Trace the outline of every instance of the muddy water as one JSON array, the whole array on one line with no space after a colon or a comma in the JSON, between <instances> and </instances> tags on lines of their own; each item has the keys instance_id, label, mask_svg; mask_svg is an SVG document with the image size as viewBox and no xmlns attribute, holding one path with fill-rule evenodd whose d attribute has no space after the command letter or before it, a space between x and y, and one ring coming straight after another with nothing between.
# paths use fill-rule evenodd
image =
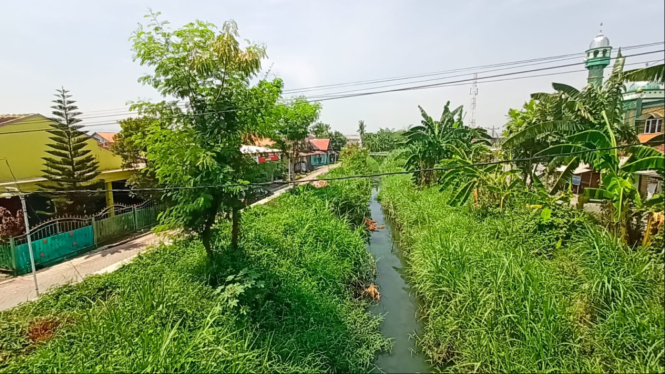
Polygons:
<instances>
[{"instance_id":1,"label":"muddy water","mask_svg":"<svg viewBox=\"0 0 665 374\"><path fill-rule=\"evenodd\" d=\"M376 280L381 296L381 302L371 307L370 311L375 314L383 315L384 319L381 324L381 331L384 336L392 339L393 345L391 352L379 355L374 364L378 367L374 372L397 373L424 373L433 371L424 356L417 348L414 340L411 336L415 333L419 333L422 327L417 315L418 303L410 287L405 280L405 269L400 249L393 240L394 232L390 222L386 220L381 206L377 200L378 188L373 191L370 207L372 219L376 221L378 226L385 225L385 228L371 233L371 240L368 250L377 260L377 268L378 274Z\"/></svg>"}]
</instances>

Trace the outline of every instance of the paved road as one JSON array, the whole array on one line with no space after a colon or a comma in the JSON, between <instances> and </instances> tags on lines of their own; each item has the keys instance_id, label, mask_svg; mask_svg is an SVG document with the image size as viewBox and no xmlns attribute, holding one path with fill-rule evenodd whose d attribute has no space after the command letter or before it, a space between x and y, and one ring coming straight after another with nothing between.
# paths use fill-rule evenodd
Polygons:
<instances>
[{"instance_id":1,"label":"paved road","mask_svg":"<svg viewBox=\"0 0 665 374\"><path fill-rule=\"evenodd\" d=\"M128 241L110 247L97 250L63 263L38 271L37 276L40 293L43 293L52 287L79 282L88 275L105 273L114 271L123 265L129 262L138 254L144 251L151 245L167 240L165 237L159 237L151 232ZM0 311L11 308L22 302L33 300L36 296L32 273L5 280L0 280ZM274 191L272 195L256 202L252 206L264 204L282 194L293 186L289 185ZM309 179L314 178L341 164L336 164L317 169L302 179Z\"/></svg>"}]
</instances>

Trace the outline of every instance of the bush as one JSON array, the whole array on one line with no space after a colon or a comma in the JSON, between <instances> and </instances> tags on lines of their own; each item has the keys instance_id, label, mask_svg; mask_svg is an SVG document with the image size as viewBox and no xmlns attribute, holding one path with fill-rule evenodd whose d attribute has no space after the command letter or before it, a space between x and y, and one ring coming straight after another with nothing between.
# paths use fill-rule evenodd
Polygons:
<instances>
[{"instance_id":1,"label":"bush","mask_svg":"<svg viewBox=\"0 0 665 374\"><path fill-rule=\"evenodd\" d=\"M359 178L330 181L328 187L317 189L307 185L293 192L297 194L302 193L310 193L327 202L329 209L339 217L346 220L354 227L362 226L364 218L369 216L369 201L371 197L373 180L368 178ZM377 162L369 156L368 149L361 149L353 144L344 148L340 157L341 165L319 178L333 178L368 175L377 172L379 167Z\"/></svg>"}]
</instances>

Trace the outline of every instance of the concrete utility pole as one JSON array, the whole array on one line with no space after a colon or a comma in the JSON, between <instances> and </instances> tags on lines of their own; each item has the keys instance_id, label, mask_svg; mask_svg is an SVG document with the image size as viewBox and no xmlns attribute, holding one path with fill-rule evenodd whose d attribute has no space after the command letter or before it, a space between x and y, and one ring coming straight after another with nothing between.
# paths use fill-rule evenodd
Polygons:
<instances>
[{"instance_id":1,"label":"concrete utility pole","mask_svg":"<svg viewBox=\"0 0 665 374\"><path fill-rule=\"evenodd\" d=\"M477 83L478 74L474 72L473 77L473 81L472 86L470 90L471 100L471 116L470 127L475 129L476 125L476 110L478 90Z\"/></svg>"},{"instance_id":2,"label":"concrete utility pole","mask_svg":"<svg viewBox=\"0 0 665 374\"><path fill-rule=\"evenodd\" d=\"M32 272L35 286L36 295L39 296L39 291L37 279L36 274L36 270L33 252L32 247L32 242L30 232L30 228L28 218L27 208L24 194L14 187L5 187L11 193L2 194L1 198L2 197L10 198L14 196L14 195L18 195L21 201L22 205L24 220L26 231L26 237L28 244L29 254L31 265Z\"/></svg>"}]
</instances>

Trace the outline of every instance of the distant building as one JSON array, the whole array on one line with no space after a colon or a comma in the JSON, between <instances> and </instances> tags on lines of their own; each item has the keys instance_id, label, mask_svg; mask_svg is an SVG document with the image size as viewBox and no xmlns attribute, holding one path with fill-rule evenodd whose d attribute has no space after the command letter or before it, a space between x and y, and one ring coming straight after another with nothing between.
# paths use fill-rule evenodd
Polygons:
<instances>
[{"instance_id":1,"label":"distant building","mask_svg":"<svg viewBox=\"0 0 665 374\"><path fill-rule=\"evenodd\" d=\"M350 135L343 135L346 137L347 141L346 145L356 145L360 147L362 147L362 143L361 138L358 134L352 134Z\"/></svg>"},{"instance_id":2,"label":"distant building","mask_svg":"<svg viewBox=\"0 0 665 374\"><path fill-rule=\"evenodd\" d=\"M45 164L42 158L50 155L46 153L52 135L45 130L50 128L51 120L39 114L10 114L8 115L0 115L0 161L0 192L5 192L5 187L16 187L25 192L36 191L39 183L46 182L42 170ZM103 181L106 189L111 189L113 182L125 182L136 170L122 168L122 159L107 149L108 141L102 145L99 139L91 137L87 142L87 148L99 164L100 175L95 178L93 182ZM13 206L19 198L0 199L0 204ZM106 198L107 206L115 205L112 192L106 192ZM31 195L29 198L38 198Z\"/></svg>"},{"instance_id":3,"label":"distant building","mask_svg":"<svg viewBox=\"0 0 665 374\"><path fill-rule=\"evenodd\" d=\"M102 147L108 149L115 141L115 139L116 133L112 132L96 132L91 135L93 139L97 140L98 144Z\"/></svg>"},{"instance_id":4,"label":"distant building","mask_svg":"<svg viewBox=\"0 0 665 374\"><path fill-rule=\"evenodd\" d=\"M623 103L624 121L636 128L640 142L644 144L664 132L663 119L665 115L665 92L663 84L652 82L632 82L626 84L626 89L623 96ZM586 52L585 64L588 71L588 83L600 87L603 83L604 69L610 64L612 47L609 40L601 31L592 41ZM645 171L636 173L635 180L635 185L644 198L663 191L663 181L655 171ZM598 187L600 180L599 173L591 169L585 164L581 164L575 172L578 190L587 187ZM665 152L665 146L661 144L653 147L661 152ZM625 162L626 158L621 161Z\"/></svg>"},{"instance_id":5,"label":"distant building","mask_svg":"<svg viewBox=\"0 0 665 374\"><path fill-rule=\"evenodd\" d=\"M624 116L625 121L635 127L638 133L641 142L646 143L658 135L663 133L663 118L665 115L665 91L662 84L651 82L633 82L627 84L623 102ZM664 144L655 146L659 151L664 152Z\"/></svg>"},{"instance_id":6,"label":"distant building","mask_svg":"<svg viewBox=\"0 0 665 374\"><path fill-rule=\"evenodd\" d=\"M246 154L252 155L254 159L257 163L263 163L268 162L279 161L281 152L279 149L270 148L261 146L249 145L245 145L241 146L241 153Z\"/></svg>"}]
</instances>

